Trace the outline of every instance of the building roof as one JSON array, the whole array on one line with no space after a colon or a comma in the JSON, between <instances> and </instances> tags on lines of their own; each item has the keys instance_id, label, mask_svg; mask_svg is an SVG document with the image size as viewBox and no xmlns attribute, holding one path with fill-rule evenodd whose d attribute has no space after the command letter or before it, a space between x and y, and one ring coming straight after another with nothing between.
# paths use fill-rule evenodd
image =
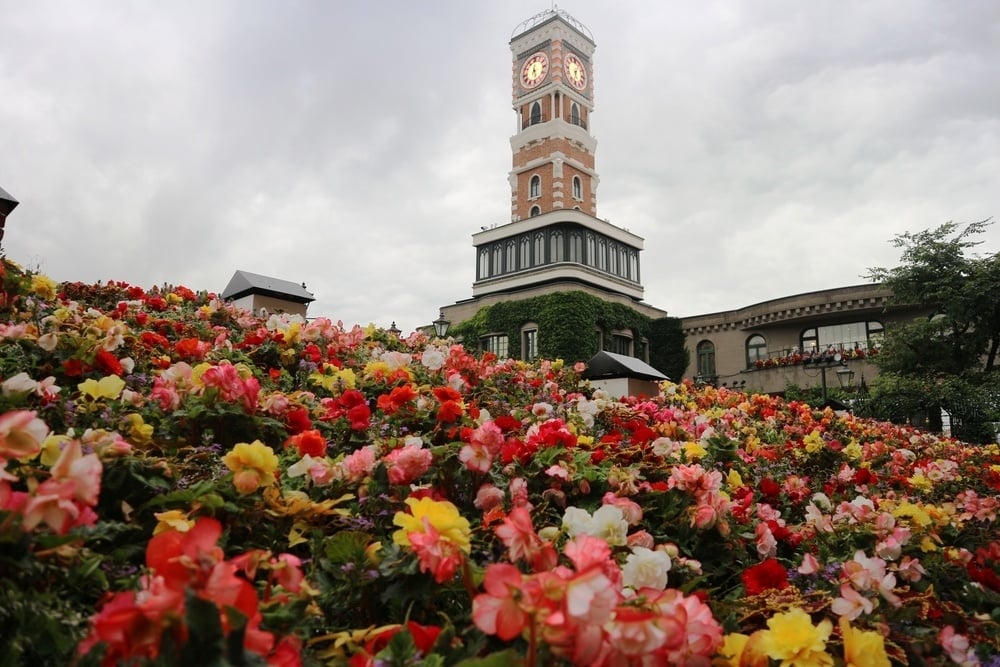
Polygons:
<instances>
[{"instance_id":1,"label":"building roof","mask_svg":"<svg viewBox=\"0 0 1000 667\"><path fill-rule=\"evenodd\" d=\"M0 186L0 215L6 216L20 203L15 199Z\"/></svg>"},{"instance_id":2,"label":"building roof","mask_svg":"<svg viewBox=\"0 0 1000 667\"><path fill-rule=\"evenodd\" d=\"M660 381L670 379L663 374L641 360L637 358L604 351L600 351L587 362L587 368L581 376L585 379L600 379L631 378L654 381Z\"/></svg>"},{"instance_id":3,"label":"building roof","mask_svg":"<svg viewBox=\"0 0 1000 667\"><path fill-rule=\"evenodd\" d=\"M237 270L222 294L222 298L226 300L237 299L252 294L264 295L299 303L308 303L314 301L315 297L310 292L306 290L305 285L253 273L247 271Z\"/></svg>"}]
</instances>

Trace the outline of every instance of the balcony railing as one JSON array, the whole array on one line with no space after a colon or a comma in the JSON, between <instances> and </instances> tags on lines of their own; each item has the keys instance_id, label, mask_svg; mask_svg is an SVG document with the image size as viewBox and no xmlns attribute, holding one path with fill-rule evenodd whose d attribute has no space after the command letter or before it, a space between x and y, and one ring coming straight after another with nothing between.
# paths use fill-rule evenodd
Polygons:
<instances>
[{"instance_id":1,"label":"balcony railing","mask_svg":"<svg viewBox=\"0 0 1000 667\"><path fill-rule=\"evenodd\" d=\"M848 360L870 358L878 355L881 345L880 343L870 343L866 341L859 341L830 346L821 351L813 350L801 351L797 348L787 349L771 353L765 358L755 360L747 367L751 369L760 369L799 365L806 365L827 363L833 360L836 354L840 354L842 359Z\"/></svg>"},{"instance_id":2,"label":"balcony railing","mask_svg":"<svg viewBox=\"0 0 1000 667\"><path fill-rule=\"evenodd\" d=\"M524 130L531 126L546 122L546 119L539 116L537 117L531 117L526 119L522 122L521 129ZM567 122L573 125L580 127L585 130L587 129L587 125L586 120L579 118L570 118Z\"/></svg>"}]
</instances>

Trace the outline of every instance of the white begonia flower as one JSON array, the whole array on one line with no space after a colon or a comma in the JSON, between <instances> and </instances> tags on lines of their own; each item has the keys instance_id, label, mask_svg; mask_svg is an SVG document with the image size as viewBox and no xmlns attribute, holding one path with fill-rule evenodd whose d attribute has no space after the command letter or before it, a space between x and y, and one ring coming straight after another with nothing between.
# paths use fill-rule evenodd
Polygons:
<instances>
[{"instance_id":1,"label":"white begonia flower","mask_svg":"<svg viewBox=\"0 0 1000 667\"><path fill-rule=\"evenodd\" d=\"M611 546L621 546L626 544L627 540L628 523L621 508L611 504L600 507L593 515L593 531L591 535L602 538Z\"/></svg>"},{"instance_id":2,"label":"white begonia flower","mask_svg":"<svg viewBox=\"0 0 1000 667\"><path fill-rule=\"evenodd\" d=\"M26 393L35 391L39 384L25 372L21 372L3 381L0 387L4 396L8 396L13 393Z\"/></svg>"},{"instance_id":3,"label":"white begonia flower","mask_svg":"<svg viewBox=\"0 0 1000 667\"><path fill-rule=\"evenodd\" d=\"M429 346L421 353L421 362L423 366L429 370L435 371L440 369L443 367L445 360L445 356L441 351L434 347Z\"/></svg>"},{"instance_id":4,"label":"white begonia flower","mask_svg":"<svg viewBox=\"0 0 1000 667\"><path fill-rule=\"evenodd\" d=\"M562 525L570 537L576 537L577 535L584 534L592 535L594 526L593 517L585 510L571 506L566 509L564 513Z\"/></svg>"},{"instance_id":5,"label":"white begonia flower","mask_svg":"<svg viewBox=\"0 0 1000 667\"><path fill-rule=\"evenodd\" d=\"M51 352L55 350L58 344L58 337L56 333L49 332L38 337L37 342L38 346L47 352Z\"/></svg>"},{"instance_id":6,"label":"white begonia flower","mask_svg":"<svg viewBox=\"0 0 1000 667\"><path fill-rule=\"evenodd\" d=\"M668 554L660 550L653 550L636 546L632 548L632 553L626 557L626 561L622 568L622 585L637 590L648 587L663 591L666 587L668 578L668 572L671 568L672 562Z\"/></svg>"}]
</instances>

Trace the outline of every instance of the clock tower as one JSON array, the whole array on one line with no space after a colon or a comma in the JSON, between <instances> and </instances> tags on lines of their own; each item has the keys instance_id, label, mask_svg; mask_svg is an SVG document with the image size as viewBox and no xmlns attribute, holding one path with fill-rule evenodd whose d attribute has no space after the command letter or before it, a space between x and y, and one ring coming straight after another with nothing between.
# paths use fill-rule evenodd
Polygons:
<instances>
[{"instance_id":1,"label":"clock tower","mask_svg":"<svg viewBox=\"0 0 1000 667\"><path fill-rule=\"evenodd\" d=\"M521 23L514 31L510 44L513 63L513 105L516 115L516 133L511 139L513 157L510 175L512 222L561 209L577 209L595 217L598 179L595 169L596 140L589 131L593 102L593 79L592 60L595 44L590 31L565 11L555 9L542 12Z\"/></svg>"}]
</instances>

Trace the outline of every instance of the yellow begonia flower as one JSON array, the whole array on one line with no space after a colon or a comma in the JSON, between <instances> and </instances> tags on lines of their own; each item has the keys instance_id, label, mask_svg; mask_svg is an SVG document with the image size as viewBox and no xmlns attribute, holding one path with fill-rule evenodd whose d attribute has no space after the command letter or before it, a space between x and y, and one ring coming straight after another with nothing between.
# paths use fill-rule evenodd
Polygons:
<instances>
[{"instance_id":1,"label":"yellow begonia flower","mask_svg":"<svg viewBox=\"0 0 1000 667\"><path fill-rule=\"evenodd\" d=\"M740 474L737 470L731 469L727 475L727 482L730 487L734 489L738 489L744 486L744 483Z\"/></svg>"},{"instance_id":2,"label":"yellow begonia flower","mask_svg":"<svg viewBox=\"0 0 1000 667\"><path fill-rule=\"evenodd\" d=\"M577 444L583 446L589 446L594 443L594 439L592 436L582 435L578 435L577 440Z\"/></svg>"},{"instance_id":3,"label":"yellow begonia flower","mask_svg":"<svg viewBox=\"0 0 1000 667\"><path fill-rule=\"evenodd\" d=\"M705 457L707 453L706 448L698 442L686 442L684 445L684 452L688 461L692 461L701 459Z\"/></svg>"},{"instance_id":4,"label":"yellow begonia flower","mask_svg":"<svg viewBox=\"0 0 1000 667\"><path fill-rule=\"evenodd\" d=\"M116 375L109 375L98 381L92 379L88 379L78 385L78 389L84 396L93 400L97 400L103 398L110 400L115 400L120 396L125 386L125 381Z\"/></svg>"},{"instance_id":5,"label":"yellow begonia flower","mask_svg":"<svg viewBox=\"0 0 1000 667\"><path fill-rule=\"evenodd\" d=\"M469 521L460 514L456 506L447 501L438 501L428 498L415 499L411 497L404 500L411 513L399 511L394 515L393 524L400 527L393 535L393 542L401 546L410 546L409 533L426 532L425 521L440 535L440 539L458 547L467 553L471 552L470 537L471 529Z\"/></svg>"},{"instance_id":6,"label":"yellow begonia flower","mask_svg":"<svg viewBox=\"0 0 1000 667\"><path fill-rule=\"evenodd\" d=\"M832 667L834 658L826 651L826 643L832 631L832 623L828 620L824 620L814 627L810 616L800 608L793 608L789 612L777 614L767 621L768 630L764 632L761 641L761 648L768 657L780 661L781 667Z\"/></svg>"},{"instance_id":7,"label":"yellow begonia flower","mask_svg":"<svg viewBox=\"0 0 1000 667\"><path fill-rule=\"evenodd\" d=\"M740 667L741 663L741 658L750 636L739 633L731 633L724 636L724 644L718 651L717 657L712 662L713 667Z\"/></svg>"},{"instance_id":8,"label":"yellow begonia flower","mask_svg":"<svg viewBox=\"0 0 1000 667\"><path fill-rule=\"evenodd\" d=\"M916 489L925 492L932 490L933 485L931 480L925 476L921 471L906 480Z\"/></svg>"},{"instance_id":9,"label":"yellow begonia flower","mask_svg":"<svg viewBox=\"0 0 1000 667\"><path fill-rule=\"evenodd\" d=\"M194 526L195 521L188 518L187 514L179 510L171 510L154 514L158 521L157 525L154 529L153 534L156 535L171 529L182 533L187 532Z\"/></svg>"},{"instance_id":10,"label":"yellow begonia flower","mask_svg":"<svg viewBox=\"0 0 1000 667\"><path fill-rule=\"evenodd\" d=\"M352 389L356 388L356 375L352 369L339 369L331 364L324 364L322 372L312 373L309 377L309 381L314 384L318 385L329 391Z\"/></svg>"},{"instance_id":11,"label":"yellow begonia flower","mask_svg":"<svg viewBox=\"0 0 1000 667\"><path fill-rule=\"evenodd\" d=\"M275 483L276 479L274 473L280 463L272 448L255 439L252 443L237 443L230 452L223 457L224 464L235 473L233 482L238 492L245 495L253 492L262 485L269 486Z\"/></svg>"},{"instance_id":12,"label":"yellow begonia flower","mask_svg":"<svg viewBox=\"0 0 1000 667\"><path fill-rule=\"evenodd\" d=\"M817 430L813 430L804 438L803 442L805 446L805 450L810 454L819 452L826 446L822 438L821 433Z\"/></svg>"},{"instance_id":13,"label":"yellow begonia flower","mask_svg":"<svg viewBox=\"0 0 1000 667\"><path fill-rule=\"evenodd\" d=\"M151 443L154 430L153 426L145 423L141 415L137 413L131 413L124 417L129 426L129 436L136 445L145 445Z\"/></svg>"},{"instance_id":14,"label":"yellow begonia flower","mask_svg":"<svg viewBox=\"0 0 1000 667\"><path fill-rule=\"evenodd\" d=\"M47 436L42 445L40 457L40 464L51 467L58 461L62 452L62 444L70 439L69 436L51 434Z\"/></svg>"},{"instance_id":15,"label":"yellow begonia flower","mask_svg":"<svg viewBox=\"0 0 1000 667\"><path fill-rule=\"evenodd\" d=\"M52 300L56 298L57 294L57 286L56 282L47 276L40 274L36 274L32 276L30 289L32 293L46 300Z\"/></svg>"},{"instance_id":16,"label":"yellow begonia flower","mask_svg":"<svg viewBox=\"0 0 1000 667\"><path fill-rule=\"evenodd\" d=\"M909 517L912 523L922 528L929 526L933 523L930 514L921 507L907 501L901 501L897 507L892 510L893 516L897 518Z\"/></svg>"},{"instance_id":17,"label":"yellow begonia flower","mask_svg":"<svg viewBox=\"0 0 1000 667\"><path fill-rule=\"evenodd\" d=\"M863 455L863 450L859 443L855 440L853 438L843 450L844 454L849 458L853 460L859 460Z\"/></svg>"},{"instance_id":18,"label":"yellow begonia flower","mask_svg":"<svg viewBox=\"0 0 1000 667\"><path fill-rule=\"evenodd\" d=\"M886 652L884 642L884 638L880 633L852 628L846 616L841 616L839 623L843 638L845 667L890 667L891 664Z\"/></svg>"}]
</instances>

